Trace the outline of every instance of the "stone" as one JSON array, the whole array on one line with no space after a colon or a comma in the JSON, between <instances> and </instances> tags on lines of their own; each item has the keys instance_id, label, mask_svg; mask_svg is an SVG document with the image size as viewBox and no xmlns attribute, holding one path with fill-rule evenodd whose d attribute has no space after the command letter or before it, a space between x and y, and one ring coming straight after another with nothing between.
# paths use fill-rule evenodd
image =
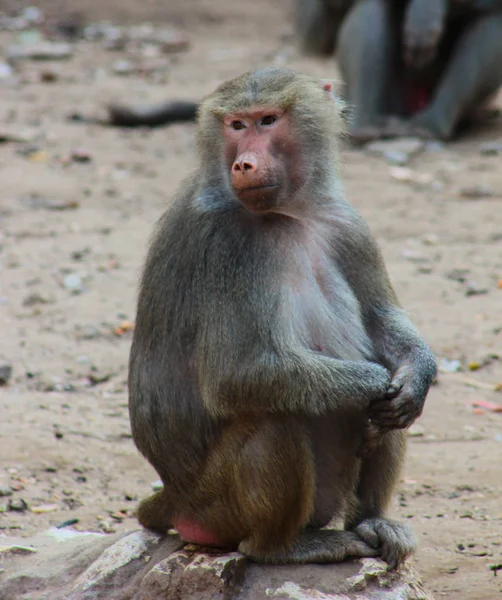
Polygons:
<instances>
[{"instance_id":1,"label":"stone","mask_svg":"<svg viewBox=\"0 0 502 600\"><path fill-rule=\"evenodd\" d=\"M145 530L141 530L129 534L106 549L97 560L92 563L77 579L73 587L76 591L80 590L84 591L94 587L124 566L145 555L152 545L156 544L160 541L160 536Z\"/></svg>"},{"instance_id":2,"label":"stone","mask_svg":"<svg viewBox=\"0 0 502 600\"><path fill-rule=\"evenodd\" d=\"M7 50L7 58L12 61L25 59L38 60L62 60L71 58L73 54L72 46L66 43L40 41L36 43L23 45L23 44L9 46Z\"/></svg>"},{"instance_id":3,"label":"stone","mask_svg":"<svg viewBox=\"0 0 502 600\"><path fill-rule=\"evenodd\" d=\"M465 296L469 297L474 296L487 294L489 293L489 289L478 284L474 281L467 281L465 291Z\"/></svg>"},{"instance_id":4,"label":"stone","mask_svg":"<svg viewBox=\"0 0 502 600\"><path fill-rule=\"evenodd\" d=\"M244 578L244 572L246 561L244 556L235 552L216 556L204 553L194 554L185 550L174 553L166 559L155 565L144 578L141 584L141 593L137 600L145 600L168 597L196 600L216 599L221 600L232 600Z\"/></svg>"},{"instance_id":5,"label":"stone","mask_svg":"<svg viewBox=\"0 0 502 600\"><path fill-rule=\"evenodd\" d=\"M38 551L31 547L27 546L23 546L16 544L9 544L7 545L0 545L0 557L5 557L10 554L19 555L24 555L34 553Z\"/></svg>"},{"instance_id":6,"label":"stone","mask_svg":"<svg viewBox=\"0 0 502 600\"><path fill-rule=\"evenodd\" d=\"M7 383L10 379L12 375L12 364L6 361L0 359L0 385L3 385Z\"/></svg>"},{"instance_id":7,"label":"stone","mask_svg":"<svg viewBox=\"0 0 502 600\"><path fill-rule=\"evenodd\" d=\"M417 138L408 137L410 138L393 139L389 140L379 140L365 144L365 150L371 154L384 157L387 162L401 166L405 165L416 155L423 151L425 147L425 142Z\"/></svg>"},{"instance_id":8,"label":"stone","mask_svg":"<svg viewBox=\"0 0 502 600\"><path fill-rule=\"evenodd\" d=\"M68 527L63 530L53 528L32 538L19 538L0 536L0 552L3 570L0 581L0 600L40 600L45 599L60 600L266 600L271 598L288 600L433 600L433 596L424 588L417 573L407 564L395 572L387 573L386 564L379 559L362 559L331 565L260 565L249 561L239 553L199 547L183 543L177 534L162 536L145 530L109 535L75 531Z\"/></svg>"},{"instance_id":9,"label":"stone","mask_svg":"<svg viewBox=\"0 0 502 600\"><path fill-rule=\"evenodd\" d=\"M14 70L12 68L8 63L0 62L0 80L5 79L11 78L14 74Z\"/></svg>"},{"instance_id":10,"label":"stone","mask_svg":"<svg viewBox=\"0 0 502 600\"><path fill-rule=\"evenodd\" d=\"M65 289L66 289L74 294L78 294L82 292L83 286L81 277L75 273L70 273L64 277L63 281L63 285Z\"/></svg>"},{"instance_id":11,"label":"stone","mask_svg":"<svg viewBox=\"0 0 502 600\"><path fill-rule=\"evenodd\" d=\"M0 130L0 143L16 142L23 144L28 144L34 137L31 131L23 130L19 130L15 128L11 127L10 128L2 126Z\"/></svg>"},{"instance_id":12,"label":"stone","mask_svg":"<svg viewBox=\"0 0 502 600\"><path fill-rule=\"evenodd\" d=\"M25 500L21 498L10 498L7 505L8 509L8 510L16 512L23 512L28 511L29 507Z\"/></svg>"},{"instance_id":13,"label":"stone","mask_svg":"<svg viewBox=\"0 0 502 600\"><path fill-rule=\"evenodd\" d=\"M489 186L483 185L470 185L472 186L467 186L460 189L459 193L461 197L472 199L476 199L494 197L499 195L495 189Z\"/></svg>"},{"instance_id":14,"label":"stone","mask_svg":"<svg viewBox=\"0 0 502 600\"><path fill-rule=\"evenodd\" d=\"M481 144L479 150L482 155L490 156L494 156L502 153L502 140L487 142Z\"/></svg>"},{"instance_id":15,"label":"stone","mask_svg":"<svg viewBox=\"0 0 502 600\"><path fill-rule=\"evenodd\" d=\"M460 361L456 359L452 360L445 358L443 358L438 361L438 371L445 373L454 373L462 370L462 365Z\"/></svg>"},{"instance_id":16,"label":"stone","mask_svg":"<svg viewBox=\"0 0 502 600\"><path fill-rule=\"evenodd\" d=\"M37 292L32 292L25 297L22 303L23 306L27 307L31 307L36 305L45 304L49 304L49 299L43 296Z\"/></svg>"},{"instance_id":17,"label":"stone","mask_svg":"<svg viewBox=\"0 0 502 600\"><path fill-rule=\"evenodd\" d=\"M13 492L9 485L4 484L0 483L0 497L5 497L12 496Z\"/></svg>"},{"instance_id":18,"label":"stone","mask_svg":"<svg viewBox=\"0 0 502 600\"><path fill-rule=\"evenodd\" d=\"M64 384L63 380L57 376L49 373L41 373L37 375L35 385L36 390L44 392L61 391L63 390Z\"/></svg>"}]
</instances>

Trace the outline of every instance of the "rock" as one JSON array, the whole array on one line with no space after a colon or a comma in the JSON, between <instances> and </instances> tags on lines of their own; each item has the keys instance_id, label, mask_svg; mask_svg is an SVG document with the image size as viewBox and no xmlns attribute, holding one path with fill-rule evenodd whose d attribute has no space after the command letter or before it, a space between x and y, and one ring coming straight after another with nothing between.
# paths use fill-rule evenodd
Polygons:
<instances>
[{"instance_id":1,"label":"rock","mask_svg":"<svg viewBox=\"0 0 502 600\"><path fill-rule=\"evenodd\" d=\"M75 334L78 340L89 340L98 338L102 335L100 329L92 325L85 325L83 326L76 326L76 330Z\"/></svg>"},{"instance_id":2,"label":"rock","mask_svg":"<svg viewBox=\"0 0 502 600\"><path fill-rule=\"evenodd\" d=\"M20 498L18 499L9 499L8 504L8 510L18 512L24 512L28 510L29 509L28 505L24 499Z\"/></svg>"},{"instance_id":3,"label":"rock","mask_svg":"<svg viewBox=\"0 0 502 600\"><path fill-rule=\"evenodd\" d=\"M73 50L71 45L66 43L59 43L53 42L41 41L36 43L23 45L12 45L7 48L7 58L12 61L25 59L38 60L62 60L71 58L73 54Z\"/></svg>"},{"instance_id":4,"label":"rock","mask_svg":"<svg viewBox=\"0 0 502 600\"><path fill-rule=\"evenodd\" d=\"M117 60L112 64L112 69L115 74L122 75L128 75L132 73L135 69L135 67L131 61L125 60Z\"/></svg>"},{"instance_id":5,"label":"rock","mask_svg":"<svg viewBox=\"0 0 502 600\"><path fill-rule=\"evenodd\" d=\"M5 497L12 496L13 493L11 488L10 487L10 486L4 484L0 484L0 497Z\"/></svg>"},{"instance_id":6,"label":"rock","mask_svg":"<svg viewBox=\"0 0 502 600\"><path fill-rule=\"evenodd\" d=\"M406 432L408 437L423 437L425 434L425 430L424 426L418 423L413 423L407 430Z\"/></svg>"},{"instance_id":7,"label":"rock","mask_svg":"<svg viewBox=\"0 0 502 600\"><path fill-rule=\"evenodd\" d=\"M145 600L152 598L166 598L170 597L184 599L203 600L210 598L225 600L231 600L236 597L237 590L244 578L244 572L246 561L244 556L235 552L223 555L195 554L182 550L172 554L166 559L156 564L147 574L142 581L140 599Z\"/></svg>"},{"instance_id":8,"label":"rock","mask_svg":"<svg viewBox=\"0 0 502 600\"><path fill-rule=\"evenodd\" d=\"M73 210L80 207L80 203L75 200L67 200L59 201L49 201L46 206L47 210L60 211Z\"/></svg>"},{"instance_id":9,"label":"rock","mask_svg":"<svg viewBox=\"0 0 502 600\"><path fill-rule=\"evenodd\" d=\"M469 274L471 270L463 268L464 269L455 268L457 269L453 269L445 274L446 278L459 283L465 283L468 279Z\"/></svg>"},{"instance_id":10,"label":"rock","mask_svg":"<svg viewBox=\"0 0 502 600\"><path fill-rule=\"evenodd\" d=\"M417 263L421 263L428 262L427 256L420 252L413 249L408 248L401 251L401 256L407 260Z\"/></svg>"},{"instance_id":11,"label":"rock","mask_svg":"<svg viewBox=\"0 0 502 600\"><path fill-rule=\"evenodd\" d=\"M16 129L3 126L0 130L0 143L14 142L21 143L28 143L33 140L34 136L32 132L28 131L20 131Z\"/></svg>"},{"instance_id":12,"label":"rock","mask_svg":"<svg viewBox=\"0 0 502 600\"><path fill-rule=\"evenodd\" d=\"M63 389L63 380L57 376L46 373L41 373L37 376L37 380L35 386L38 391L48 392L57 390L60 391Z\"/></svg>"},{"instance_id":13,"label":"rock","mask_svg":"<svg viewBox=\"0 0 502 600\"><path fill-rule=\"evenodd\" d=\"M409 163L410 157L406 152L394 150L388 150L383 153L383 155L388 164L403 166Z\"/></svg>"},{"instance_id":14,"label":"rock","mask_svg":"<svg viewBox=\"0 0 502 600\"><path fill-rule=\"evenodd\" d=\"M0 80L11 79L14 75L14 71L11 66L7 63L0 62Z\"/></svg>"},{"instance_id":15,"label":"rock","mask_svg":"<svg viewBox=\"0 0 502 600\"><path fill-rule=\"evenodd\" d=\"M413 157L424 150L425 144L421 139L411 138L406 138L387 140L382 140L371 142L365 145L365 149L371 154L384 157L390 164L405 166Z\"/></svg>"},{"instance_id":16,"label":"rock","mask_svg":"<svg viewBox=\"0 0 502 600\"><path fill-rule=\"evenodd\" d=\"M399 166L393 167L389 170L390 176L394 179L398 181L407 182L407 183L412 182L416 180L416 173L409 168Z\"/></svg>"},{"instance_id":17,"label":"rock","mask_svg":"<svg viewBox=\"0 0 502 600\"><path fill-rule=\"evenodd\" d=\"M28 546L23 546L15 544L11 544L9 545L0 545L0 557L5 557L10 554L15 554L22 555L34 553L36 552L36 549Z\"/></svg>"},{"instance_id":18,"label":"rock","mask_svg":"<svg viewBox=\"0 0 502 600\"><path fill-rule=\"evenodd\" d=\"M108 534L117 532L116 531L116 529L110 520L103 519L98 522L99 529L100 528L104 533Z\"/></svg>"},{"instance_id":19,"label":"rock","mask_svg":"<svg viewBox=\"0 0 502 600\"><path fill-rule=\"evenodd\" d=\"M12 364L6 361L0 359L0 385L5 385L10 379L12 375Z\"/></svg>"},{"instance_id":20,"label":"rock","mask_svg":"<svg viewBox=\"0 0 502 600\"><path fill-rule=\"evenodd\" d=\"M105 550L77 579L72 587L75 590L86 590L91 588L95 588L103 581L122 567L142 557L157 544L161 539L159 535L144 530L140 530L129 534L117 541Z\"/></svg>"},{"instance_id":21,"label":"rock","mask_svg":"<svg viewBox=\"0 0 502 600\"><path fill-rule=\"evenodd\" d=\"M0 548L13 549L1 553L4 571L0 585L0 600L40 600L48 598L52 600L124 600L164 600L171 598L178 600L260 600L270 598L288 600L433 600L432 595L425 590L416 572L407 565L397 572L387 573L385 563L376 559L365 559L332 565L260 565L249 562L238 552L225 552L183 544L177 535L162 536L143 530L107 536L100 534L53 528L29 539L0 536Z\"/></svg>"},{"instance_id":22,"label":"rock","mask_svg":"<svg viewBox=\"0 0 502 600\"><path fill-rule=\"evenodd\" d=\"M28 24L38 24L44 21L44 17L42 11L38 7L34 6L26 6L20 14L20 18L24 20Z\"/></svg>"},{"instance_id":23,"label":"rock","mask_svg":"<svg viewBox=\"0 0 502 600\"><path fill-rule=\"evenodd\" d=\"M445 147L445 143L438 140L430 140L425 142L425 148L424 148L426 152L436 153L444 151Z\"/></svg>"},{"instance_id":24,"label":"rock","mask_svg":"<svg viewBox=\"0 0 502 600\"><path fill-rule=\"evenodd\" d=\"M182 34L176 31L164 29L165 30L156 31L152 37L152 41L160 45L161 50L165 53L170 53L183 51L188 49L190 45L189 40Z\"/></svg>"},{"instance_id":25,"label":"rock","mask_svg":"<svg viewBox=\"0 0 502 600\"><path fill-rule=\"evenodd\" d=\"M33 292L26 296L21 304L26 307L31 307L40 304L47 304L51 301L48 298L44 297L38 292Z\"/></svg>"},{"instance_id":26,"label":"rock","mask_svg":"<svg viewBox=\"0 0 502 600\"><path fill-rule=\"evenodd\" d=\"M450 360L446 358L441 358L438 363L438 371L445 373L454 373L460 371L462 368L462 363L458 360Z\"/></svg>"},{"instance_id":27,"label":"rock","mask_svg":"<svg viewBox=\"0 0 502 600\"><path fill-rule=\"evenodd\" d=\"M485 198L490 197L494 197L499 195L495 189L491 187L483 185L474 185L461 188L459 192L460 196L467 198L474 199Z\"/></svg>"},{"instance_id":28,"label":"rock","mask_svg":"<svg viewBox=\"0 0 502 600\"><path fill-rule=\"evenodd\" d=\"M78 147L71 150L71 157L74 162L85 163L91 162L92 158L90 153L86 148Z\"/></svg>"},{"instance_id":29,"label":"rock","mask_svg":"<svg viewBox=\"0 0 502 600\"><path fill-rule=\"evenodd\" d=\"M75 273L71 273L66 275L63 280L63 284L64 288L70 291L74 294L79 294L82 292L83 286L81 277Z\"/></svg>"},{"instance_id":30,"label":"rock","mask_svg":"<svg viewBox=\"0 0 502 600\"><path fill-rule=\"evenodd\" d=\"M37 514L42 514L51 512L56 511L60 509L60 505L53 503L55 504L45 504L34 507L31 507L31 512Z\"/></svg>"},{"instance_id":31,"label":"rock","mask_svg":"<svg viewBox=\"0 0 502 600\"><path fill-rule=\"evenodd\" d=\"M163 484L162 480L157 480L153 482L152 482L151 486L153 491L159 491L163 489Z\"/></svg>"},{"instance_id":32,"label":"rock","mask_svg":"<svg viewBox=\"0 0 502 600\"><path fill-rule=\"evenodd\" d=\"M502 154L502 140L487 142L480 145L479 150L482 155L490 156L495 155Z\"/></svg>"},{"instance_id":33,"label":"rock","mask_svg":"<svg viewBox=\"0 0 502 600\"><path fill-rule=\"evenodd\" d=\"M40 72L39 76L42 83L52 83L56 82L59 78L59 73L56 71L52 69L45 69Z\"/></svg>"},{"instance_id":34,"label":"rock","mask_svg":"<svg viewBox=\"0 0 502 600\"><path fill-rule=\"evenodd\" d=\"M489 289L481 286L476 283L477 282L471 281L469 282L467 282L467 283L465 291L465 296L469 297L474 296L487 294L489 293Z\"/></svg>"}]
</instances>

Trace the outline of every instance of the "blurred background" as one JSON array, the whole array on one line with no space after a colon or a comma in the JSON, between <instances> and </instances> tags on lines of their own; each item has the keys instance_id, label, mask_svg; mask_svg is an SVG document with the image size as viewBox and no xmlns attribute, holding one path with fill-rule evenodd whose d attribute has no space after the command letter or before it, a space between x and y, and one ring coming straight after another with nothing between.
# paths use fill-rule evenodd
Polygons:
<instances>
[{"instance_id":1,"label":"blurred background","mask_svg":"<svg viewBox=\"0 0 502 600\"><path fill-rule=\"evenodd\" d=\"M138 498L146 495L158 477L136 450L131 439L127 408L127 361L134 320L137 281L151 230L181 181L196 166L195 124L187 123L156 129L122 130L86 120L89 116L102 117L108 102L151 103L174 99L197 100L227 78L266 65L284 65L324 78L341 79L334 58L305 57L296 44L291 1L188 0L176 1L88 0L82 3L50 0L36 4L2 1L0 8L0 380L0 532L25 536L73 518L77 529L109 532L136 528L133 512ZM415 563L438 598L492 600L502 593L501 579L493 576L501 565L502 415L496 408L502 401L502 120L496 117L448 145L440 142L358 147L343 143L340 172L350 200L365 217L379 241L400 300L438 356L440 372L421 419L410 430L407 463L392 506L393 516L409 521L420 541ZM502 108L500 93L493 106Z\"/></svg>"}]
</instances>

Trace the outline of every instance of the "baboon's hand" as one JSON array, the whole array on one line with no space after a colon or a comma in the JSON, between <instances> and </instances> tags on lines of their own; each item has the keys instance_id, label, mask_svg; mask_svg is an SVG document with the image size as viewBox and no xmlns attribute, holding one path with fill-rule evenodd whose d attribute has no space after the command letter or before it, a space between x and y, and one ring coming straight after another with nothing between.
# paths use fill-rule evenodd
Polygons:
<instances>
[{"instance_id":1,"label":"baboon's hand","mask_svg":"<svg viewBox=\"0 0 502 600\"><path fill-rule=\"evenodd\" d=\"M392 377L390 372L384 367L379 364L371 362L352 363L357 366L354 375L355 385L360 388L360 394L368 409L369 410L373 403L377 400L382 400L386 397L392 383Z\"/></svg>"},{"instance_id":2,"label":"baboon's hand","mask_svg":"<svg viewBox=\"0 0 502 600\"><path fill-rule=\"evenodd\" d=\"M409 365L405 365L396 371L384 397L370 404L368 415L371 421L371 427L380 429L382 433L394 429L402 429L408 427L419 417L422 412L427 390L423 390L412 369Z\"/></svg>"}]
</instances>

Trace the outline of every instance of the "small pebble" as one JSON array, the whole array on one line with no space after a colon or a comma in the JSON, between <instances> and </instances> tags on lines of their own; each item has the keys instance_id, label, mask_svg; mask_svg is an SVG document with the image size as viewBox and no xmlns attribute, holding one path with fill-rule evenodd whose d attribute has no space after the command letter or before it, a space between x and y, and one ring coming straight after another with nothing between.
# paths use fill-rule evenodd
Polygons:
<instances>
[{"instance_id":1,"label":"small pebble","mask_svg":"<svg viewBox=\"0 0 502 600\"><path fill-rule=\"evenodd\" d=\"M57 390L59 391L63 389L63 380L57 376L47 373L42 373L38 375L37 380L35 386L38 391L48 392Z\"/></svg>"},{"instance_id":2,"label":"small pebble","mask_svg":"<svg viewBox=\"0 0 502 600\"><path fill-rule=\"evenodd\" d=\"M365 145L365 150L372 154L382 156L394 164L407 164L402 162L406 156L406 162L408 162L411 158L424 150L425 145L423 141L417 138L400 138L402 139L384 140L380 140L369 143Z\"/></svg>"},{"instance_id":3,"label":"small pebble","mask_svg":"<svg viewBox=\"0 0 502 600\"><path fill-rule=\"evenodd\" d=\"M24 512L29 509L28 505L25 501L24 499L9 499L8 504L8 510L13 511L20 512Z\"/></svg>"},{"instance_id":4,"label":"small pebble","mask_svg":"<svg viewBox=\"0 0 502 600\"><path fill-rule=\"evenodd\" d=\"M485 198L490 197L494 197L498 195L495 189L491 187L483 185L474 185L472 186L464 187L460 189L459 194L463 197L473 199Z\"/></svg>"},{"instance_id":5,"label":"small pebble","mask_svg":"<svg viewBox=\"0 0 502 600\"><path fill-rule=\"evenodd\" d=\"M91 162L92 158L90 153L87 149L83 148L74 148L71 152L71 157L74 162L85 163Z\"/></svg>"},{"instance_id":6,"label":"small pebble","mask_svg":"<svg viewBox=\"0 0 502 600\"><path fill-rule=\"evenodd\" d=\"M113 63L112 67L113 73L121 75L126 75L130 74L135 70L133 65L130 61L124 60L118 60Z\"/></svg>"},{"instance_id":7,"label":"small pebble","mask_svg":"<svg viewBox=\"0 0 502 600\"><path fill-rule=\"evenodd\" d=\"M454 269L445 274L446 278L459 283L465 283L467 280L469 273L469 269Z\"/></svg>"},{"instance_id":8,"label":"small pebble","mask_svg":"<svg viewBox=\"0 0 502 600\"><path fill-rule=\"evenodd\" d=\"M100 330L96 327L91 325L87 325L77 329L76 334L76 338L84 340L89 340L98 338L101 334Z\"/></svg>"},{"instance_id":9,"label":"small pebble","mask_svg":"<svg viewBox=\"0 0 502 600\"><path fill-rule=\"evenodd\" d=\"M0 484L0 497L5 497L12 496L13 493L10 487L4 484Z\"/></svg>"},{"instance_id":10,"label":"small pebble","mask_svg":"<svg viewBox=\"0 0 502 600\"><path fill-rule=\"evenodd\" d=\"M20 17L29 23L38 24L42 22L44 17L42 11L38 7L34 6L28 6L23 9Z\"/></svg>"},{"instance_id":11,"label":"small pebble","mask_svg":"<svg viewBox=\"0 0 502 600\"><path fill-rule=\"evenodd\" d=\"M0 63L0 80L4 79L8 79L12 77L14 75L14 71L11 66L7 63Z\"/></svg>"},{"instance_id":12,"label":"small pebble","mask_svg":"<svg viewBox=\"0 0 502 600\"><path fill-rule=\"evenodd\" d=\"M66 276L65 275L63 282L63 286L74 294L80 294L83 288L82 284L82 280L80 276L76 273L72 273Z\"/></svg>"},{"instance_id":13,"label":"small pebble","mask_svg":"<svg viewBox=\"0 0 502 600\"><path fill-rule=\"evenodd\" d=\"M12 61L17 60L29 59L34 60L62 60L71 58L73 51L71 45L65 43L61 43L41 41L36 43L24 45L20 44L11 45L7 49L7 58Z\"/></svg>"},{"instance_id":14,"label":"small pebble","mask_svg":"<svg viewBox=\"0 0 502 600\"><path fill-rule=\"evenodd\" d=\"M495 155L502 154L502 140L495 141L487 142L481 144L479 149L481 154L484 155L491 156Z\"/></svg>"},{"instance_id":15,"label":"small pebble","mask_svg":"<svg viewBox=\"0 0 502 600\"><path fill-rule=\"evenodd\" d=\"M385 152L384 152L383 156L387 163L394 165L403 166L407 165L410 159L410 155L405 152L397 150L390 150Z\"/></svg>"},{"instance_id":16,"label":"small pebble","mask_svg":"<svg viewBox=\"0 0 502 600\"><path fill-rule=\"evenodd\" d=\"M467 285L465 292L465 296L468 297L487 294L490 291L486 288L484 288L479 286L474 282L469 282Z\"/></svg>"},{"instance_id":17,"label":"small pebble","mask_svg":"<svg viewBox=\"0 0 502 600\"><path fill-rule=\"evenodd\" d=\"M7 383L10 379L12 375L12 364L6 361L0 359L0 385L3 385Z\"/></svg>"},{"instance_id":18,"label":"small pebble","mask_svg":"<svg viewBox=\"0 0 502 600\"><path fill-rule=\"evenodd\" d=\"M407 433L408 437L423 437L425 434L425 427L418 423L414 423L408 428Z\"/></svg>"},{"instance_id":19,"label":"small pebble","mask_svg":"<svg viewBox=\"0 0 502 600\"><path fill-rule=\"evenodd\" d=\"M78 518L74 518L63 522L55 526L57 530L58 529L61 529L78 523L79 521L79 519Z\"/></svg>"},{"instance_id":20,"label":"small pebble","mask_svg":"<svg viewBox=\"0 0 502 600\"><path fill-rule=\"evenodd\" d=\"M57 72L53 70L46 69L40 72L40 81L44 83L53 83L57 81L59 76Z\"/></svg>"},{"instance_id":21,"label":"small pebble","mask_svg":"<svg viewBox=\"0 0 502 600\"><path fill-rule=\"evenodd\" d=\"M116 532L116 528L110 521L106 520L100 520L98 524L101 530L105 533L114 533Z\"/></svg>"},{"instance_id":22,"label":"small pebble","mask_svg":"<svg viewBox=\"0 0 502 600\"><path fill-rule=\"evenodd\" d=\"M35 507L31 507L31 512L37 514L42 514L59 510L59 508L60 508L58 504L43 504L45 505L40 505Z\"/></svg>"},{"instance_id":23,"label":"small pebble","mask_svg":"<svg viewBox=\"0 0 502 600\"><path fill-rule=\"evenodd\" d=\"M15 545L0 545L0 556L5 556L13 554L18 555L26 555L36 553L37 551L35 548L27 546Z\"/></svg>"},{"instance_id":24,"label":"small pebble","mask_svg":"<svg viewBox=\"0 0 502 600\"><path fill-rule=\"evenodd\" d=\"M462 367L460 360L450 360L445 358L439 359L438 367L440 371L447 373L454 373L460 371Z\"/></svg>"},{"instance_id":25,"label":"small pebble","mask_svg":"<svg viewBox=\"0 0 502 600\"><path fill-rule=\"evenodd\" d=\"M48 304L49 300L37 292L34 292L25 297L25 298L22 303L23 306L28 307L34 306L40 304Z\"/></svg>"},{"instance_id":26,"label":"small pebble","mask_svg":"<svg viewBox=\"0 0 502 600\"><path fill-rule=\"evenodd\" d=\"M425 143L425 151L428 152L434 153L441 152L445 149L445 145L443 142L436 140L430 140Z\"/></svg>"}]
</instances>

